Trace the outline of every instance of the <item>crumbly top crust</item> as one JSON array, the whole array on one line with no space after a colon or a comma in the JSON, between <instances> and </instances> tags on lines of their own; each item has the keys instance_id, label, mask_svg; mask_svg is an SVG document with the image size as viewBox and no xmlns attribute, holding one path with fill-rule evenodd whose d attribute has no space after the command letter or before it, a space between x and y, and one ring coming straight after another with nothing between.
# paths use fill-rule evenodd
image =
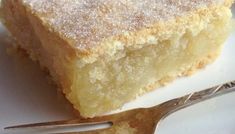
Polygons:
<instances>
[{"instance_id":1,"label":"crumbly top crust","mask_svg":"<svg viewBox=\"0 0 235 134\"><path fill-rule=\"evenodd\" d=\"M71 45L82 51L98 46L100 42L104 39L112 36L119 35L126 32L135 31L139 30L143 28L148 28L155 23L161 21L165 21L176 17L185 15L190 14L190 12L196 9L206 7L212 4L219 4L225 1L223 0L23 0L24 4L29 5L33 12L38 14L42 20L50 26L53 31L57 32L64 37L73 40Z\"/></svg>"}]
</instances>

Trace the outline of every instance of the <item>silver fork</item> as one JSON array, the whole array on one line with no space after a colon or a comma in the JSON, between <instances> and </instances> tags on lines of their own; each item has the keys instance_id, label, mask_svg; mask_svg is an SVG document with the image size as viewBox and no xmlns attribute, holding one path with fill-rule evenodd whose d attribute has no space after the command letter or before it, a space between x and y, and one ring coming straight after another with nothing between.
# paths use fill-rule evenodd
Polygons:
<instances>
[{"instance_id":1,"label":"silver fork","mask_svg":"<svg viewBox=\"0 0 235 134\"><path fill-rule=\"evenodd\" d=\"M86 119L78 119L63 121L48 122L32 124L23 125L7 127L4 129L14 129L37 128L53 128L71 126L76 126L93 125L107 123L111 124L110 128L101 129L92 131L67 133L60 133L63 134L114 134L119 132L125 130L126 133L131 134L154 134L157 127L164 118L173 113L179 110L192 105L214 97L235 91L235 81L226 83L198 92L192 93L182 97L174 99L153 107L149 108L141 108L128 111L116 114L98 117Z\"/></svg>"}]
</instances>

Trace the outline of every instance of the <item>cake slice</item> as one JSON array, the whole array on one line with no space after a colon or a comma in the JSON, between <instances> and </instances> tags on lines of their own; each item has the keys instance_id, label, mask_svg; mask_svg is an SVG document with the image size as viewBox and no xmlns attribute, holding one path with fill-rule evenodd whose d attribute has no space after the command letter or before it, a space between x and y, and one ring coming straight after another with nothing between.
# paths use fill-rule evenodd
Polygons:
<instances>
[{"instance_id":1,"label":"cake slice","mask_svg":"<svg viewBox=\"0 0 235 134\"><path fill-rule=\"evenodd\" d=\"M2 0L2 4L1 13L3 22L13 36L19 43L21 48L25 49L33 60L39 61L40 65L48 69L52 77L67 98L80 113L84 117L92 117L100 115L115 109L119 108L124 104L149 91L163 85L180 76L190 75L193 72L211 62L219 55L224 42L228 36L229 32L231 16L232 16L230 8L232 4L233 0Z\"/></svg>"}]
</instances>

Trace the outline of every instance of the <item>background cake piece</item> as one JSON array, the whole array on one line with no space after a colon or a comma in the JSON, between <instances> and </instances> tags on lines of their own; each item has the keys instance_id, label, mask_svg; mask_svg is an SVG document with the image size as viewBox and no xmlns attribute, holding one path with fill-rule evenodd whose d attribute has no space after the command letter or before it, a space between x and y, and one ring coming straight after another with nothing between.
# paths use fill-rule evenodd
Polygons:
<instances>
[{"instance_id":1,"label":"background cake piece","mask_svg":"<svg viewBox=\"0 0 235 134\"><path fill-rule=\"evenodd\" d=\"M2 0L2 15L6 26L12 34L19 42L21 47L28 51L32 59L37 60L50 71L52 77L65 94L69 101L73 104L75 109L79 110L82 116L86 117L90 117L98 115L120 107L125 103L146 92L156 87L161 86L179 76L188 75L197 69L202 67L216 58L220 52L223 43L228 35L230 26L231 12L229 8L232 4L232 0L178 0L174 1L170 0L125 1L121 0L114 1L110 0L86 0L84 1L74 0Z\"/></svg>"}]
</instances>

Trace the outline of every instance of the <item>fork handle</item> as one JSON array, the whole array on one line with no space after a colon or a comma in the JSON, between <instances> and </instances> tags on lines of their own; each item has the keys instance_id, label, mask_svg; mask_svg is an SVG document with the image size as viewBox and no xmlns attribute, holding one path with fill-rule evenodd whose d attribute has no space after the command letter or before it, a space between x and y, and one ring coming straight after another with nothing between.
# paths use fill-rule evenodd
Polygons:
<instances>
[{"instance_id":1,"label":"fork handle","mask_svg":"<svg viewBox=\"0 0 235 134\"><path fill-rule=\"evenodd\" d=\"M179 98L174 99L166 102L158 106L164 110L161 111L166 111L163 113L165 117L170 114L184 108L198 103L209 99L212 98L235 91L235 81L231 81L233 82L230 82L216 86L197 92L192 93Z\"/></svg>"}]
</instances>

